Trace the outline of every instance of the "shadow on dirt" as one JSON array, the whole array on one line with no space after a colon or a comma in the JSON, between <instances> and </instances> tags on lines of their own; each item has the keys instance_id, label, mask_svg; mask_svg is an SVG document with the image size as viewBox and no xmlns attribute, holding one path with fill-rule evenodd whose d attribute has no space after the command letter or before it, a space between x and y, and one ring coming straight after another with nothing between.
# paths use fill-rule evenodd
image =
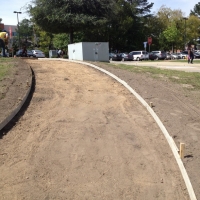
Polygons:
<instances>
[{"instance_id":1,"label":"shadow on dirt","mask_svg":"<svg viewBox=\"0 0 200 200\"><path fill-rule=\"evenodd\" d=\"M35 90L36 81L35 79L35 75L33 70L31 67L32 77L32 86L29 94L24 104L17 114L14 117L4 128L0 130L0 139L4 139L3 138L15 125L24 114L30 104L31 101Z\"/></svg>"}]
</instances>

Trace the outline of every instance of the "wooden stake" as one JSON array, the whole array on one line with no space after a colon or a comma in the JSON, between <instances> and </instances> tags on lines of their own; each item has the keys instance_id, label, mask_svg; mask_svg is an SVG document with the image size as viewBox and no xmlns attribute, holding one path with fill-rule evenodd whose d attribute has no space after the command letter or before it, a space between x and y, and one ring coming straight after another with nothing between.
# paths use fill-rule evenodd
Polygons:
<instances>
[{"instance_id":1,"label":"wooden stake","mask_svg":"<svg viewBox=\"0 0 200 200\"><path fill-rule=\"evenodd\" d=\"M153 105L153 102L150 102L150 106L152 109Z\"/></svg>"},{"instance_id":2,"label":"wooden stake","mask_svg":"<svg viewBox=\"0 0 200 200\"><path fill-rule=\"evenodd\" d=\"M184 143L180 143L180 158L183 159L184 158L185 150L185 144Z\"/></svg>"}]
</instances>

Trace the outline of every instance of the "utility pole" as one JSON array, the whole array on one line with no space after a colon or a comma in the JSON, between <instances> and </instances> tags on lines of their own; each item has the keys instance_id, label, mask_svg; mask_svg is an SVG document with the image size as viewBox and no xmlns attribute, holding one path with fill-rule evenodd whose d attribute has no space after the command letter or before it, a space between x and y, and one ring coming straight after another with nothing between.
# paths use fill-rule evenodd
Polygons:
<instances>
[{"instance_id":1,"label":"utility pole","mask_svg":"<svg viewBox=\"0 0 200 200\"><path fill-rule=\"evenodd\" d=\"M18 14L21 14L23 12L19 12L15 11L12 13L17 13L17 19L18 25L17 23L18 31L18 40L19 50L20 48L20 39L19 26L19 21Z\"/></svg>"},{"instance_id":2,"label":"utility pole","mask_svg":"<svg viewBox=\"0 0 200 200\"><path fill-rule=\"evenodd\" d=\"M183 18L185 21L185 25L184 38L184 49L185 51L186 39L186 20L189 19L185 17Z\"/></svg>"}]
</instances>

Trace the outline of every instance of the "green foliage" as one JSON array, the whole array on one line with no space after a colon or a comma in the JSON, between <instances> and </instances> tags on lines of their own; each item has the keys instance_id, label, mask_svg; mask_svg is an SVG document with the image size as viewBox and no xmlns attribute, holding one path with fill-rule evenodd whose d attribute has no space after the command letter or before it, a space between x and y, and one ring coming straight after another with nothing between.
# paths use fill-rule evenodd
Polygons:
<instances>
[{"instance_id":1,"label":"green foliage","mask_svg":"<svg viewBox=\"0 0 200 200\"><path fill-rule=\"evenodd\" d=\"M16 31L20 33L21 40L22 39L32 39L33 35L33 26L31 21L27 19L23 19L19 24L19 30Z\"/></svg>"},{"instance_id":2,"label":"green foliage","mask_svg":"<svg viewBox=\"0 0 200 200\"><path fill-rule=\"evenodd\" d=\"M147 40L148 33L144 25L146 17L152 17L149 14L152 4L149 4L146 0L134 1L130 1L118 0L117 3L117 11L118 15L108 21L105 25L99 26L93 29L87 29L83 30L83 41L100 42L109 42L110 47L110 51L115 50L126 51L130 51L134 49L143 49L143 42Z\"/></svg>"},{"instance_id":3,"label":"green foliage","mask_svg":"<svg viewBox=\"0 0 200 200\"><path fill-rule=\"evenodd\" d=\"M175 23L173 23L175 22L171 23L165 31L163 31L163 35L165 38L167 43L172 45L172 52L174 52L174 48L173 50L174 47L173 47L177 40L178 39L179 31L177 28Z\"/></svg>"},{"instance_id":4,"label":"green foliage","mask_svg":"<svg viewBox=\"0 0 200 200\"><path fill-rule=\"evenodd\" d=\"M9 72L9 70L14 66L8 61L11 61L7 58L1 58L0 61L0 82L4 77L5 79L5 77Z\"/></svg>"},{"instance_id":5,"label":"green foliage","mask_svg":"<svg viewBox=\"0 0 200 200\"><path fill-rule=\"evenodd\" d=\"M186 28L187 36L186 34L187 38L187 42L192 42L190 43L196 44L196 40L193 39L197 39L200 35L200 21L198 17L194 15L191 15L188 19L186 23Z\"/></svg>"},{"instance_id":6,"label":"green foliage","mask_svg":"<svg viewBox=\"0 0 200 200\"><path fill-rule=\"evenodd\" d=\"M47 49L41 49L44 53L46 58L49 58L49 50Z\"/></svg>"},{"instance_id":7,"label":"green foliage","mask_svg":"<svg viewBox=\"0 0 200 200\"><path fill-rule=\"evenodd\" d=\"M23 46L27 46L27 47L31 46L31 42L29 41L32 41L33 37L33 26L31 21L27 19L23 19L19 24L19 29L17 28L16 30L17 34L17 38L16 36L12 37L14 38L13 47L15 50L19 49L19 35L20 37L20 44L21 48Z\"/></svg>"},{"instance_id":8,"label":"green foliage","mask_svg":"<svg viewBox=\"0 0 200 200\"><path fill-rule=\"evenodd\" d=\"M177 37L179 33L177 28L175 24L176 23L173 23L169 26L168 27L163 33L165 38L166 38L167 42L172 43L174 43L177 39Z\"/></svg>"},{"instance_id":9,"label":"green foliage","mask_svg":"<svg viewBox=\"0 0 200 200\"><path fill-rule=\"evenodd\" d=\"M69 35L65 33L60 33L62 34L54 34L53 40L52 43L53 41L53 46L56 48L62 49L66 49L68 48L69 40Z\"/></svg>"},{"instance_id":10,"label":"green foliage","mask_svg":"<svg viewBox=\"0 0 200 200\"><path fill-rule=\"evenodd\" d=\"M68 59L68 55L63 55L64 60L65 59Z\"/></svg>"},{"instance_id":11,"label":"green foliage","mask_svg":"<svg viewBox=\"0 0 200 200\"><path fill-rule=\"evenodd\" d=\"M73 33L90 27L98 26L105 23L110 16L114 13L113 9L115 5L115 0L106 1L108 0L86 0L82 1L74 0L58 0L60 1L52 0L35 0L34 2L35 6L28 9L33 19L33 21L45 31L57 34L58 33L70 33L71 35L70 42L73 42Z\"/></svg>"},{"instance_id":12,"label":"green foliage","mask_svg":"<svg viewBox=\"0 0 200 200\"><path fill-rule=\"evenodd\" d=\"M193 10L191 10L190 15L192 15L199 16L200 18L200 2L199 2L196 4L195 5Z\"/></svg>"},{"instance_id":13,"label":"green foliage","mask_svg":"<svg viewBox=\"0 0 200 200\"><path fill-rule=\"evenodd\" d=\"M109 0L111 1L103 0L34 0L33 6L29 6L28 10L32 18L31 19L34 24L33 41L35 46L44 49L51 49L60 48L66 50L68 44L74 42L109 42L110 50L131 51L133 50L144 49L143 43L150 35L154 41L151 46L151 50L155 50L160 49L164 50L177 49L182 49L185 41L185 34L186 36L186 42L190 41L194 43L200 34L199 27L200 27L198 18L194 16L190 16L186 22L186 31L185 28L185 22L183 19L184 14L180 9L174 10L165 6L162 6L155 15L150 14L153 3L149 3L148 0ZM195 5L195 12L198 13L199 3ZM25 21L23 25L27 25Z\"/></svg>"},{"instance_id":14,"label":"green foliage","mask_svg":"<svg viewBox=\"0 0 200 200\"><path fill-rule=\"evenodd\" d=\"M52 44L53 34L45 31L38 26L36 25L34 25L33 30L34 35L33 40L33 46L34 46L33 48L37 47L43 50L43 51L48 50L52 48Z\"/></svg>"}]
</instances>

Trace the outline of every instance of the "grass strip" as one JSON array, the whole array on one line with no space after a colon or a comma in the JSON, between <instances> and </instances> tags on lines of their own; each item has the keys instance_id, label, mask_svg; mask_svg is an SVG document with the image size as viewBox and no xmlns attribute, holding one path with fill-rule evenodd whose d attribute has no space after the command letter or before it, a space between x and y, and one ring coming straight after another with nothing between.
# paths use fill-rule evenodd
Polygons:
<instances>
[{"instance_id":1,"label":"grass strip","mask_svg":"<svg viewBox=\"0 0 200 200\"><path fill-rule=\"evenodd\" d=\"M8 75L9 75L9 73L12 67L14 67L14 64L13 59L5 58L0 58L0 81Z\"/></svg>"},{"instance_id":2,"label":"grass strip","mask_svg":"<svg viewBox=\"0 0 200 200\"><path fill-rule=\"evenodd\" d=\"M118 63L120 64L112 63L103 63L106 64L108 66L112 66L112 67L130 71L130 72L137 73L145 73L152 76L153 78L157 78L162 79L164 78L169 80L175 83L179 84L188 85L187 89L192 90L199 90L200 88L200 73L196 72L188 72L180 71L176 70L164 69L159 68L142 66L129 65Z\"/></svg>"}]
</instances>

